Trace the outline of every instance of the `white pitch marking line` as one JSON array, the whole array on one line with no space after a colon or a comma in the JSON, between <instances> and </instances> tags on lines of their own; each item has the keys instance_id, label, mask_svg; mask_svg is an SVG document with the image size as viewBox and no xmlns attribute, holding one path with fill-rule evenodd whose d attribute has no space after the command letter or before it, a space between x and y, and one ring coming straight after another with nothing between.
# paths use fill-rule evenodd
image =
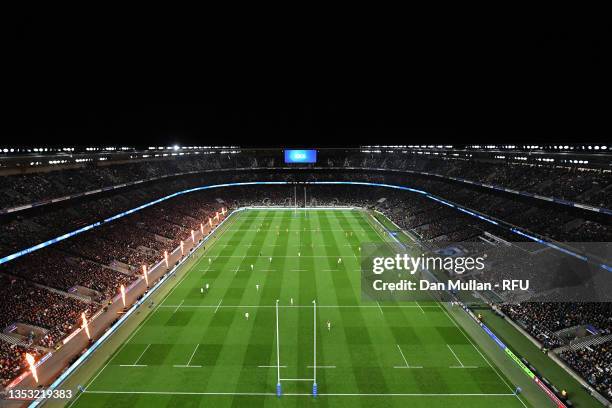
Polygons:
<instances>
[{"instance_id":1,"label":"white pitch marking line","mask_svg":"<svg viewBox=\"0 0 612 408\"><path fill-rule=\"evenodd\" d=\"M149 348L151 345L152 344L148 344L146 348L144 350L140 355L136 361L135 361L133 365L136 366L138 365L138 363L142 357Z\"/></svg>"},{"instance_id":2,"label":"white pitch marking line","mask_svg":"<svg viewBox=\"0 0 612 408\"><path fill-rule=\"evenodd\" d=\"M187 364L187 366L190 366L194 356L196 352L199 347L200 344L197 344Z\"/></svg>"},{"instance_id":3,"label":"white pitch marking line","mask_svg":"<svg viewBox=\"0 0 612 408\"><path fill-rule=\"evenodd\" d=\"M277 368L277 366L275 365L262 365L258 366L258 368ZM280 368L287 368L287 366L285 365L281 365Z\"/></svg>"},{"instance_id":4,"label":"white pitch marking line","mask_svg":"<svg viewBox=\"0 0 612 408\"><path fill-rule=\"evenodd\" d=\"M382 308L379 302L377 300L377 305L381 313L382 314L384 315Z\"/></svg>"},{"instance_id":5,"label":"white pitch marking line","mask_svg":"<svg viewBox=\"0 0 612 408\"><path fill-rule=\"evenodd\" d=\"M119 366L124 367L147 367L147 365L131 364L122 364Z\"/></svg>"},{"instance_id":6,"label":"white pitch marking line","mask_svg":"<svg viewBox=\"0 0 612 408\"><path fill-rule=\"evenodd\" d=\"M307 368L311 369L315 368L319 369L320 368L326 368L330 369L332 368L336 368L336 366L334 365L322 365L324 366L317 365L316 367L312 366L307 366Z\"/></svg>"},{"instance_id":7,"label":"white pitch marking line","mask_svg":"<svg viewBox=\"0 0 612 408\"><path fill-rule=\"evenodd\" d=\"M172 367L179 368L200 368L203 366L199 365L175 365Z\"/></svg>"},{"instance_id":8,"label":"white pitch marking line","mask_svg":"<svg viewBox=\"0 0 612 408\"><path fill-rule=\"evenodd\" d=\"M418 302L419 301L415 301L416 304L423 314L425 314L425 312L421 306Z\"/></svg>"},{"instance_id":9,"label":"white pitch marking line","mask_svg":"<svg viewBox=\"0 0 612 408\"><path fill-rule=\"evenodd\" d=\"M378 305L317 305L317 308L378 308ZM276 306L268 305L224 305L219 308L273 308ZM381 304L381 308L414 308L416 309L420 307L411 305L388 305L382 306ZM182 308L211 308L216 307L215 305L183 305ZM309 308L313 306L307 305L281 305L280 308L296 307ZM162 305L161 308L175 308L177 305ZM426 305L425 306L421 306L421 308L437 308L440 306Z\"/></svg>"},{"instance_id":10,"label":"white pitch marking line","mask_svg":"<svg viewBox=\"0 0 612 408\"><path fill-rule=\"evenodd\" d=\"M322 393L317 395L330 396L380 396L384 397L393 396L403 397L418 396L427 397L434 396L432 397L449 396L453 397L472 396L484 396L488 397L495 396L512 396L516 395L512 393L488 394L438 394L410 393L392 393L388 394L378 393L373 393L369 394L365 393ZM306 395L310 396L313 394L283 394L286 395Z\"/></svg>"},{"instance_id":11,"label":"white pitch marking line","mask_svg":"<svg viewBox=\"0 0 612 408\"><path fill-rule=\"evenodd\" d=\"M234 247L239 244L237 243L229 243L231 244L226 244L220 246L222 247ZM266 245L262 245L262 247L274 247L281 246L278 244L264 244ZM239 246L247 247L251 247L258 246L260 245L252 244L242 244Z\"/></svg>"},{"instance_id":12,"label":"white pitch marking line","mask_svg":"<svg viewBox=\"0 0 612 408\"><path fill-rule=\"evenodd\" d=\"M314 331L313 338L313 344L314 342L313 348L314 352L313 363L314 372L313 373L313 381L315 385L316 383L316 372L317 374L316 367L317 360L316 357L316 329L317 325L316 310L316 300L313 300L313 333Z\"/></svg>"},{"instance_id":13,"label":"white pitch marking line","mask_svg":"<svg viewBox=\"0 0 612 408\"><path fill-rule=\"evenodd\" d=\"M465 366L458 357L457 355L450 346L450 345L447 344L448 349L449 349L456 359L460 365L459 367L455 366L451 366L450 368L478 368L474 366Z\"/></svg>"},{"instance_id":14,"label":"white pitch marking line","mask_svg":"<svg viewBox=\"0 0 612 408\"><path fill-rule=\"evenodd\" d=\"M319 244L311 246L306 244L306 245L287 244L289 245L285 245L285 247L298 248L302 248L331 247L331 245ZM278 244L265 244L260 246L262 247L260 248L275 247L279 247L282 245ZM226 244L220 246L222 247L234 247L239 244L235 243L237 244ZM258 246L260 245L250 244L243 245L245 244L243 244L239 246L250 247ZM352 245L348 245L346 246L350 246Z\"/></svg>"},{"instance_id":15,"label":"white pitch marking line","mask_svg":"<svg viewBox=\"0 0 612 408\"><path fill-rule=\"evenodd\" d=\"M277 364L277 384L281 384L280 371L280 347L279 326L279 301L277 298L275 306L276 307L275 311L276 319L276 344Z\"/></svg>"},{"instance_id":16,"label":"white pitch marking line","mask_svg":"<svg viewBox=\"0 0 612 408\"><path fill-rule=\"evenodd\" d=\"M460 365L461 366L463 366L462 362L460 360L450 346L450 345L447 344L448 349L449 349Z\"/></svg>"},{"instance_id":17,"label":"white pitch marking line","mask_svg":"<svg viewBox=\"0 0 612 408\"><path fill-rule=\"evenodd\" d=\"M336 259L339 257L336 255L277 255L273 258L323 258L321 259L329 258ZM270 256L268 255L254 256L242 255L220 255L214 259L221 258L243 258L250 257L265 258ZM357 254L352 254L353 256L358 258Z\"/></svg>"},{"instance_id":18,"label":"white pitch marking line","mask_svg":"<svg viewBox=\"0 0 612 408\"><path fill-rule=\"evenodd\" d=\"M317 395L326 396L374 396L387 397L391 396L406 397L493 397L495 396L500 397L515 396L515 393L493 393L489 394L483 393L432 393L430 394L424 393L338 393L322 393ZM247 396L275 396L275 393L231 392L196 392L152 391L111 391L87 390L82 393L97 394L141 394L164 395L192 395ZM312 393L286 393L285 396L305 396L312 397Z\"/></svg>"},{"instance_id":19,"label":"white pitch marking line","mask_svg":"<svg viewBox=\"0 0 612 408\"><path fill-rule=\"evenodd\" d=\"M327 231L349 231L351 230L339 229L319 229L307 228L309 229L291 228L288 229L286 228L261 227L257 229L250 228L246 228L230 229L233 231L249 231L266 232L261 230L263 229L277 230L282 233L291 232L305 232L322 231L320 232Z\"/></svg>"},{"instance_id":20,"label":"white pitch marking line","mask_svg":"<svg viewBox=\"0 0 612 408\"><path fill-rule=\"evenodd\" d=\"M405 366L396 366L393 368L416 368L414 369L424 368L421 366L410 366L407 361L407 360L404 355L404 354L399 345L400 344L396 344L397 347L405 363Z\"/></svg>"},{"instance_id":21,"label":"white pitch marking line","mask_svg":"<svg viewBox=\"0 0 612 408\"><path fill-rule=\"evenodd\" d=\"M314 379L312 378L297 378L293 379L289 378L282 378L279 380L284 381L314 381Z\"/></svg>"},{"instance_id":22,"label":"white pitch marking line","mask_svg":"<svg viewBox=\"0 0 612 408\"><path fill-rule=\"evenodd\" d=\"M406 366L410 366L409 365L406 358L405 357L399 345L400 344L396 344L397 347L404 361Z\"/></svg>"},{"instance_id":23,"label":"white pitch marking line","mask_svg":"<svg viewBox=\"0 0 612 408\"><path fill-rule=\"evenodd\" d=\"M220 307L222 302L222 298L219 303L215 309L214 313L216 313Z\"/></svg>"},{"instance_id":24,"label":"white pitch marking line","mask_svg":"<svg viewBox=\"0 0 612 408\"><path fill-rule=\"evenodd\" d=\"M181 302L176 308L173 313L174 314L176 313L183 304L184 302L184 300L181 301Z\"/></svg>"},{"instance_id":25,"label":"white pitch marking line","mask_svg":"<svg viewBox=\"0 0 612 408\"><path fill-rule=\"evenodd\" d=\"M382 307L380 307L380 302L379 304L377 299L376 304L377 307L378 305L378 310L380 310L380 314L384 316L384 314L382 310Z\"/></svg>"}]
</instances>

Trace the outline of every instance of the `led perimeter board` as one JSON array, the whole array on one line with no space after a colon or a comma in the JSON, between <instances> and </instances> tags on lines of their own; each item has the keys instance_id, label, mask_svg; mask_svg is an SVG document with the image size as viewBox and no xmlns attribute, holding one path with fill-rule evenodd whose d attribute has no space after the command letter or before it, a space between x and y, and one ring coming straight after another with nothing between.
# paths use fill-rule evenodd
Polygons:
<instances>
[{"instance_id":1,"label":"led perimeter board","mask_svg":"<svg viewBox=\"0 0 612 408\"><path fill-rule=\"evenodd\" d=\"M317 150L284 150L285 159L285 163L316 163L317 155Z\"/></svg>"}]
</instances>

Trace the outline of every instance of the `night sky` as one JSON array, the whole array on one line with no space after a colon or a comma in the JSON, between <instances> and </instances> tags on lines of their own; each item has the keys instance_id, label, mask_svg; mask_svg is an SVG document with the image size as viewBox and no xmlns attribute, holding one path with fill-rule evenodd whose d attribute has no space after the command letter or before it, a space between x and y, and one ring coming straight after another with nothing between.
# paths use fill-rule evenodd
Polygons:
<instances>
[{"instance_id":1,"label":"night sky","mask_svg":"<svg viewBox=\"0 0 612 408\"><path fill-rule=\"evenodd\" d=\"M357 60L333 59L339 48L289 61L291 48L273 52L283 63L272 60L259 43L252 48L247 35L238 51L230 47L236 59L221 58L203 43L181 55L190 45L182 31L180 41L146 28L128 30L82 21L73 26L26 17L15 24L6 60L11 62L2 121L3 131L1 146L119 145L141 147L156 145L221 145L296 147L356 146L366 144L438 144L564 142L607 142L610 134L609 107L603 101L609 100L609 73L603 51L610 48L610 30L594 28L588 31L566 28L506 31L494 39L490 32L478 32L463 43L454 36L429 37L429 43L420 37L418 52L409 43L405 44L415 55L393 48L393 56L376 44L376 54L370 54L361 41ZM247 47L256 53L240 54ZM293 45L301 53L308 51Z\"/></svg>"},{"instance_id":2,"label":"night sky","mask_svg":"<svg viewBox=\"0 0 612 408\"><path fill-rule=\"evenodd\" d=\"M582 111L571 115L568 109L524 111L512 110L507 106L499 106L500 111L476 108L474 112L468 112L464 107L435 109L436 115L407 105L365 106L356 107L347 103L322 103L282 106L267 105L165 104L99 105L91 104L54 106L30 104L14 111L8 118L17 145L43 144L47 146L72 145L80 146L99 145L116 145L142 147L165 145L224 145L233 144L245 147L337 147L370 144L492 143L573 142L608 142L609 130L601 119Z\"/></svg>"}]
</instances>

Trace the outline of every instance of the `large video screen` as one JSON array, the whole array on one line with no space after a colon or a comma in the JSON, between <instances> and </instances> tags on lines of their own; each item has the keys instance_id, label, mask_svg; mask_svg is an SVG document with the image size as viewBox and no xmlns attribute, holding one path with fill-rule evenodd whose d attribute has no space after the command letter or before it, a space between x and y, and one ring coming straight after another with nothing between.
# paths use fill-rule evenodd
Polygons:
<instances>
[{"instance_id":1,"label":"large video screen","mask_svg":"<svg viewBox=\"0 0 612 408\"><path fill-rule=\"evenodd\" d=\"M317 155L317 150L284 150L285 158L285 163L316 163Z\"/></svg>"}]
</instances>

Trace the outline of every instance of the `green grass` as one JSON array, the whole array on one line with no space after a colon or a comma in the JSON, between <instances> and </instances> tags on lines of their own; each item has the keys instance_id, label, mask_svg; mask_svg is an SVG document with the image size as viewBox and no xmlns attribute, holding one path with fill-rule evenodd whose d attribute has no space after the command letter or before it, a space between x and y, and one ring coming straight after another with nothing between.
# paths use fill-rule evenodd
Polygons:
<instances>
[{"instance_id":1,"label":"green grass","mask_svg":"<svg viewBox=\"0 0 612 408\"><path fill-rule=\"evenodd\" d=\"M359 248L363 242L382 242L368 213L357 210L313 210L309 211L249 210L236 214L233 222L179 280L157 307L116 350L86 384L86 392L70 403L75 407L304 406L336 406L491 407L520 407L532 405L512 394L513 386L496 366L502 352L490 361L473 335L462 330L444 307L434 302L372 302L361 299ZM275 396L277 380L276 303L279 299L280 374L284 394L280 399ZM314 371L314 328L316 324L316 373L319 395L316 399L311 396ZM203 295L199 291L207 282L211 289ZM315 322L313 300L317 302Z\"/></svg>"}]
</instances>

